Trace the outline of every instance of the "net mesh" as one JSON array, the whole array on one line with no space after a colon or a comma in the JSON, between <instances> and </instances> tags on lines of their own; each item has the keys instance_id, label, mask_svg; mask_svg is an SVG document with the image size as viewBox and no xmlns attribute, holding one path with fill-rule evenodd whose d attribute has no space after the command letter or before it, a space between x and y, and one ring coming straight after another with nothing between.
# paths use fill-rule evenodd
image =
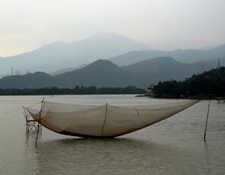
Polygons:
<instances>
[{"instance_id":1,"label":"net mesh","mask_svg":"<svg viewBox=\"0 0 225 175\"><path fill-rule=\"evenodd\" d=\"M29 108L26 109L37 121L47 128L55 132L63 134L79 136L88 137L113 137L129 133L145 127L165 119L189 107L198 102L194 100L185 100L181 102L163 104L151 105L124 106L114 106L107 104L99 106L89 105L61 104L61 103L43 102L43 106L41 111Z\"/></svg>"}]
</instances>

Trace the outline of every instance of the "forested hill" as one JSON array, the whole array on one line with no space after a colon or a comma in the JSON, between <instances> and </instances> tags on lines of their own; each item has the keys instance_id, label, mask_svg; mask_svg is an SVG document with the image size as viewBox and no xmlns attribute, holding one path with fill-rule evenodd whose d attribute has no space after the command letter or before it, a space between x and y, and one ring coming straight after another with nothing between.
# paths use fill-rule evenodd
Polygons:
<instances>
[{"instance_id":1,"label":"forested hill","mask_svg":"<svg viewBox=\"0 0 225 175\"><path fill-rule=\"evenodd\" d=\"M180 81L195 74L201 73L205 70L210 70L210 68L202 62L198 62L194 64L181 63L177 61L171 57L159 57L141 61L129 66L120 67L113 63L107 60L98 60L86 66L76 70L53 76L51 76L43 72L30 73L23 75L15 75L3 77L0 81L0 88L4 89L9 88L17 88L21 89L26 88L41 88L48 87L69 88L73 88L76 86L83 86L87 87L94 86L98 88L101 87L126 87L132 85L136 87L147 89L150 83L157 83L160 81L167 81L172 79Z\"/></svg>"},{"instance_id":2,"label":"forested hill","mask_svg":"<svg viewBox=\"0 0 225 175\"><path fill-rule=\"evenodd\" d=\"M160 82L156 85L153 84L149 87L157 97L169 97L173 98L188 97L192 96L203 97L224 97L225 95L225 67L221 67L220 69L213 69L209 71L196 75L194 74L191 78L187 79L184 81L180 81L172 80L168 81Z\"/></svg>"}]
</instances>

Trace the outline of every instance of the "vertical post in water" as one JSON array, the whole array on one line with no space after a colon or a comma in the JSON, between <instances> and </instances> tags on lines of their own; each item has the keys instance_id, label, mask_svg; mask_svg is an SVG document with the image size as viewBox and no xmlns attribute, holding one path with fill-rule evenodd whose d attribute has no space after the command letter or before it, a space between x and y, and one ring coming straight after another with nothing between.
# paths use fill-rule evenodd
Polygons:
<instances>
[{"instance_id":1,"label":"vertical post in water","mask_svg":"<svg viewBox=\"0 0 225 175\"><path fill-rule=\"evenodd\" d=\"M28 118L24 105L23 108L24 112L23 113L25 117L26 121L26 133L28 139L29 131L29 125Z\"/></svg>"},{"instance_id":2,"label":"vertical post in water","mask_svg":"<svg viewBox=\"0 0 225 175\"><path fill-rule=\"evenodd\" d=\"M37 143L39 131L40 126L39 125L41 124L39 124L41 116L41 114L39 114L38 122L37 131L36 139L35 144L37 147Z\"/></svg>"},{"instance_id":3,"label":"vertical post in water","mask_svg":"<svg viewBox=\"0 0 225 175\"><path fill-rule=\"evenodd\" d=\"M37 143L39 131L40 126L41 114L43 107L44 99L44 97L42 101L41 104L42 102L40 113L39 111L39 115L38 118L39 116L38 121L38 125L36 139L35 144L37 147Z\"/></svg>"},{"instance_id":4,"label":"vertical post in water","mask_svg":"<svg viewBox=\"0 0 225 175\"><path fill-rule=\"evenodd\" d=\"M206 134L208 121L209 114L210 102L210 98L209 100L208 109L206 121L205 127L204 138L205 143L206 141Z\"/></svg>"}]
</instances>

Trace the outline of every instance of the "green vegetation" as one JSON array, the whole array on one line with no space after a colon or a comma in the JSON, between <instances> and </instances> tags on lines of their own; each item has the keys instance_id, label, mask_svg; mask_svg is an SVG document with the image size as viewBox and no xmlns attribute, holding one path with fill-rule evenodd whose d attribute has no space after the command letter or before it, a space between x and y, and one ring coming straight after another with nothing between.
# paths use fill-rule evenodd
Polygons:
<instances>
[{"instance_id":1,"label":"green vegetation","mask_svg":"<svg viewBox=\"0 0 225 175\"><path fill-rule=\"evenodd\" d=\"M175 98L185 97L186 98L190 96L207 97L220 97L225 96L225 67L221 67L220 69L213 69L211 70L198 75L194 74L191 78L187 79L184 81L177 81L175 80L160 82L156 85L152 84L148 89L152 90L156 97Z\"/></svg>"},{"instance_id":2,"label":"green vegetation","mask_svg":"<svg viewBox=\"0 0 225 175\"><path fill-rule=\"evenodd\" d=\"M124 88L117 87L113 88L106 87L98 88L94 87L96 86L87 87L81 86L77 86L73 88L61 88L53 87L49 88L49 87L44 88L30 89L14 89L16 88L2 89L0 87L0 95L57 95L76 94L141 94L146 93L145 89L137 88L134 86L128 86Z\"/></svg>"}]
</instances>

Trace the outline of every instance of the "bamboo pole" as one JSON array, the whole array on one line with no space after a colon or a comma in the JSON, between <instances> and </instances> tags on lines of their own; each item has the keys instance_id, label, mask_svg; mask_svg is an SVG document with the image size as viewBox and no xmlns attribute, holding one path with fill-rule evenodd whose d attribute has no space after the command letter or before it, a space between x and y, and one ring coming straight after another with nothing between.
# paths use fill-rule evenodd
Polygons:
<instances>
[{"instance_id":1,"label":"bamboo pole","mask_svg":"<svg viewBox=\"0 0 225 175\"><path fill-rule=\"evenodd\" d=\"M208 109L207 114L205 126L204 138L204 142L206 142L206 135L208 122L209 115L210 103L210 98L209 100Z\"/></svg>"},{"instance_id":2,"label":"bamboo pole","mask_svg":"<svg viewBox=\"0 0 225 175\"><path fill-rule=\"evenodd\" d=\"M40 113L39 111L38 125L37 133L36 138L35 144L37 148L37 143L39 131L40 126L41 114L43 108L44 100L44 96L43 99L41 103L42 103Z\"/></svg>"},{"instance_id":3,"label":"bamboo pole","mask_svg":"<svg viewBox=\"0 0 225 175\"><path fill-rule=\"evenodd\" d=\"M107 116L107 112L108 104L106 102L106 106L105 117L102 129L101 134L102 132L102 136L104 136L104 129Z\"/></svg>"}]
</instances>

